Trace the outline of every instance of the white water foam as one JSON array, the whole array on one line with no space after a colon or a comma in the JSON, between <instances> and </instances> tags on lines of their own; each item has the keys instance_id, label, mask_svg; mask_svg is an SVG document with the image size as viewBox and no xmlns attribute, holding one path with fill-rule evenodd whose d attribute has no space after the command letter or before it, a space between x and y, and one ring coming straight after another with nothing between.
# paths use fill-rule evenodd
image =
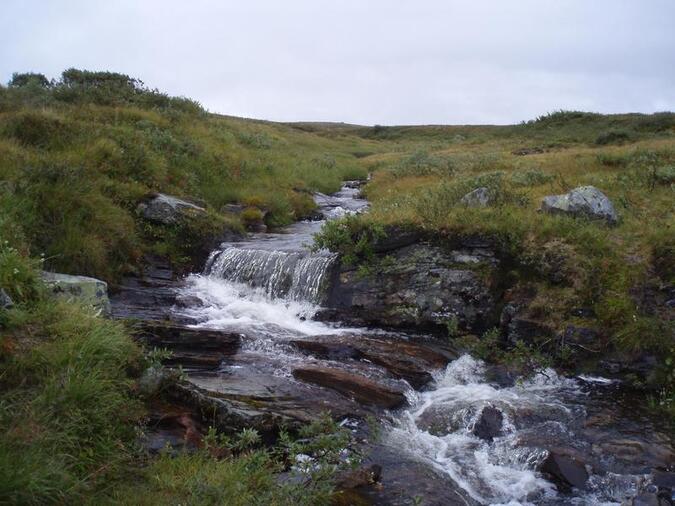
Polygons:
<instances>
[{"instance_id":1,"label":"white water foam","mask_svg":"<svg viewBox=\"0 0 675 506\"><path fill-rule=\"evenodd\" d=\"M256 289L246 285L203 275L192 275L187 278L182 295L199 298L202 302L202 306L194 306L182 311L187 316L193 318L198 322L197 326L240 332L259 334L263 336L294 337L305 335L321 335L338 334L354 330L337 328L311 319L319 307L309 302L283 299L271 299L263 289Z\"/></svg>"},{"instance_id":2,"label":"white water foam","mask_svg":"<svg viewBox=\"0 0 675 506\"><path fill-rule=\"evenodd\" d=\"M484 504L536 504L556 497L555 487L536 472L535 466L546 457L546 452L538 448L519 446L518 434L511 415L519 410L549 412L555 420L564 420L575 415L572 410L555 397L560 390L576 389L576 382L560 377L548 369L531 380L510 388L497 388L487 383L484 377L485 366L481 361L465 355L450 364L444 372L437 375L435 389L419 394L417 404L402 414L400 421L388 436L389 443L406 450L421 460L446 473L474 499ZM472 431L484 406L495 406L504 413L503 435L489 442L474 436ZM565 430L563 424L551 420L550 430Z\"/></svg>"}]
</instances>

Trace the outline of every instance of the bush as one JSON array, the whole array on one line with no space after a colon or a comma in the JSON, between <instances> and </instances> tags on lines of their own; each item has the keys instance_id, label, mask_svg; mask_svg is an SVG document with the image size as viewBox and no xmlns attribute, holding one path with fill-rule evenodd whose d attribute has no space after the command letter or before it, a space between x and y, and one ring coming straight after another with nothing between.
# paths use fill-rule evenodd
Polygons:
<instances>
[{"instance_id":1,"label":"bush","mask_svg":"<svg viewBox=\"0 0 675 506\"><path fill-rule=\"evenodd\" d=\"M625 130L611 130L606 132L599 134L595 140L595 144L600 145L617 144L621 144L630 140L632 135L629 131Z\"/></svg>"},{"instance_id":2,"label":"bush","mask_svg":"<svg viewBox=\"0 0 675 506\"><path fill-rule=\"evenodd\" d=\"M375 252L374 247L375 241L384 237L385 233L383 227L369 221L358 215L349 215L340 219L328 221L324 224L320 232L314 236L314 242L313 249L316 251L324 249L341 254L343 262L348 265L355 265L361 263L366 263L373 260Z\"/></svg>"},{"instance_id":3,"label":"bush","mask_svg":"<svg viewBox=\"0 0 675 506\"><path fill-rule=\"evenodd\" d=\"M529 187L542 185L553 181L553 176L545 173L537 169L530 169L524 171L514 172L511 176L511 182L514 186Z\"/></svg>"},{"instance_id":4,"label":"bush","mask_svg":"<svg viewBox=\"0 0 675 506\"><path fill-rule=\"evenodd\" d=\"M72 125L53 113L42 111L24 111L9 117L6 122L3 129L4 134L14 138L24 145L30 147L49 148L62 148L73 138L75 133Z\"/></svg>"}]
</instances>

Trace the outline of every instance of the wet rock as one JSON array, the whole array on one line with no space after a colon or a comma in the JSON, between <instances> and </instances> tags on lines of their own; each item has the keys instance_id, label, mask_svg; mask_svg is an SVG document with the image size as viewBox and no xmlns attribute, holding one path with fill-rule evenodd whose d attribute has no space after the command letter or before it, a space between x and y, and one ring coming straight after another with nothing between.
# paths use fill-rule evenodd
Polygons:
<instances>
[{"instance_id":1,"label":"wet rock","mask_svg":"<svg viewBox=\"0 0 675 506\"><path fill-rule=\"evenodd\" d=\"M606 195L596 188L592 186L583 186L574 189L567 194L559 195L552 195L544 197L541 204L541 211L552 214L565 214L577 217L584 217L603 220L610 224L615 224L618 220L617 214L611 201Z\"/></svg>"},{"instance_id":2,"label":"wet rock","mask_svg":"<svg viewBox=\"0 0 675 506\"><path fill-rule=\"evenodd\" d=\"M173 324L163 324L156 322L147 322L136 325L136 335L145 345L151 348L165 348L171 352L171 356L164 361L168 365L180 365L185 367L213 369L217 368L226 357L234 355L238 351L241 341L241 334L208 329L194 328Z\"/></svg>"},{"instance_id":3,"label":"wet rock","mask_svg":"<svg viewBox=\"0 0 675 506\"><path fill-rule=\"evenodd\" d=\"M107 283L98 279L84 276L79 276L57 273L42 271L41 277L54 296L68 300L75 301L88 305L99 311L104 315L108 316L111 312L110 302L108 296L108 288Z\"/></svg>"},{"instance_id":4,"label":"wet rock","mask_svg":"<svg viewBox=\"0 0 675 506\"><path fill-rule=\"evenodd\" d=\"M142 216L149 221L165 225L169 225L176 224L187 216L206 213L205 209L190 202L180 199L176 197L160 193L157 193L148 200L139 204L138 209Z\"/></svg>"},{"instance_id":5,"label":"wet rock","mask_svg":"<svg viewBox=\"0 0 675 506\"><path fill-rule=\"evenodd\" d=\"M431 371L445 366L451 360L457 357L456 352L449 350L442 350L427 344L411 342L392 338L380 339L369 338L357 336L344 336L337 338L333 336L325 337L319 336L309 339L291 341L291 344L306 353L316 357L331 360L364 360L384 368L394 377L406 380L414 388L420 388L433 380Z\"/></svg>"},{"instance_id":6,"label":"wet rock","mask_svg":"<svg viewBox=\"0 0 675 506\"><path fill-rule=\"evenodd\" d=\"M472 433L479 438L489 441L496 437L502 435L503 417L503 413L498 409L492 406L486 406L483 409L478 420L474 426Z\"/></svg>"},{"instance_id":7,"label":"wet rock","mask_svg":"<svg viewBox=\"0 0 675 506\"><path fill-rule=\"evenodd\" d=\"M14 304L11 298L4 289L0 288L0 309L8 309L13 308Z\"/></svg>"},{"instance_id":8,"label":"wet rock","mask_svg":"<svg viewBox=\"0 0 675 506\"><path fill-rule=\"evenodd\" d=\"M374 241L373 247L373 251L377 253L385 253L399 249L419 242L422 238L422 232L417 229L411 229L395 226L391 226L386 229L385 234Z\"/></svg>"},{"instance_id":9,"label":"wet rock","mask_svg":"<svg viewBox=\"0 0 675 506\"><path fill-rule=\"evenodd\" d=\"M481 331L490 326L494 318L495 305L488 279L493 268L492 264L462 265L459 269L452 254L438 247L422 244L415 244L392 251L389 255L393 259L376 272L365 275L349 268L343 268L337 275L328 294L327 306L333 311L322 316L359 324L406 328L415 327L444 328L448 320L456 318L461 327L471 330Z\"/></svg>"},{"instance_id":10,"label":"wet rock","mask_svg":"<svg viewBox=\"0 0 675 506\"><path fill-rule=\"evenodd\" d=\"M193 451L202 446L202 440L204 433L204 426L201 420L193 413L181 406L170 405L156 401L151 404L144 438L140 442L152 454L162 452L168 447L175 451Z\"/></svg>"},{"instance_id":11,"label":"wet rock","mask_svg":"<svg viewBox=\"0 0 675 506\"><path fill-rule=\"evenodd\" d=\"M335 482L335 486L338 490L351 489L374 484L380 480L382 471L382 467L377 464L371 464L373 465L364 466L354 470L349 470L342 473L337 476Z\"/></svg>"},{"instance_id":12,"label":"wet rock","mask_svg":"<svg viewBox=\"0 0 675 506\"><path fill-rule=\"evenodd\" d=\"M642 492L635 497L629 502L630 506L670 506L671 503L668 499L659 497L659 495L655 492Z\"/></svg>"},{"instance_id":13,"label":"wet rock","mask_svg":"<svg viewBox=\"0 0 675 506\"><path fill-rule=\"evenodd\" d=\"M541 465L540 471L548 476L556 485L560 489L564 491L568 491L572 488L576 488L582 490L586 490L586 483L589 476L584 464L578 457L562 450L554 450L549 451L548 455Z\"/></svg>"},{"instance_id":14,"label":"wet rock","mask_svg":"<svg viewBox=\"0 0 675 506\"><path fill-rule=\"evenodd\" d=\"M468 193L461 198L460 203L468 207L486 207L492 202L492 197L488 188L486 187L480 187Z\"/></svg>"},{"instance_id":15,"label":"wet rock","mask_svg":"<svg viewBox=\"0 0 675 506\"><path fill-rule=\"evenodd\" d=\"M297 379L331 389L353 398L358 402L365 405L372 405L390 409L394 409L406 403L405 395L400 391L396 390L365 377L340 369L318 366L314 367L297 368L292 371L293 376Z\"/></svg>"},{"instance_id":16,"label":"wet rock","mask_svg":"<svg viewBox=\"0 0 675 506\"><path fill-rule=\"evenodd\" d=\"M669 489L675 491L675 471L668 471L654 470L653 473L653 484L660 488Z\"/></svg>"}]
</instances>

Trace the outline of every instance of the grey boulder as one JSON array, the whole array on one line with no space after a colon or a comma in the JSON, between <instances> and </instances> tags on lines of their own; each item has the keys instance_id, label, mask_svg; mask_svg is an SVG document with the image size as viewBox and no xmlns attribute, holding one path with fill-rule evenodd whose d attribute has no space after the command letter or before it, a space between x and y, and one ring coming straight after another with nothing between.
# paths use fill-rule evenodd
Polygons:
<instances>
[{"instance_id":1,"label":"grey boulder","mask_svg":"<svg viewBox=\"0 0 675 506\"><path fill-rule=\"evenodd\" d=\"M584 217L603 220L610 224L615 224L618 220L617 214L611 201L605 194L593 186L581 186L570 191L569 193L560 195L550 195L543 198L541 205L541 211L551 214L565 214L577 217L579 216Z\"/></svg>"},{"instance_id":2,"label":"grey boulder","mask_svg":"<svg viewBox=\"0 0 675 506\"><path fill-rule=\"evenodd\" d=\"M190 202L166 194L158 193L149 200L140 204L138 208L143 217L148 220L157 223L168 225L176 224L187 216L205 213L205 209Z\"/></svg>"},{"instance_id":3,"label":"grey boulder","mask_svg":"<svg viewBox=\"0 0 675 506\"><path fill-rule=\"evenodd\" d=\"M13 308L14 304L11 298L6 292L4 289L0 288L0 308L3 309L8 309Z\"/></svg>"},{"instance_id":4,"label":"grey boulder","mask_svg":"<svg viewBox=\"0 0 675 506\"><path fill-rule=\"evenodd\" d=\"M488 188L486 187L480 187L463 196L460 203L468 207L486 207L492 202L492 197Z\"/></svg>"},{"instance_id":5,"label":"grey boulder","mask_svg":"<svg viewBox=\"0 0 675 506\"><path fill-rule=\"evenodd\" d=\"M95 278L42 271L41 277L54 296L68 300L82 303L82 304L91 306L105 315L109 315L111 311L107 288L107 283Z\"/></svg>"}]
</instances>

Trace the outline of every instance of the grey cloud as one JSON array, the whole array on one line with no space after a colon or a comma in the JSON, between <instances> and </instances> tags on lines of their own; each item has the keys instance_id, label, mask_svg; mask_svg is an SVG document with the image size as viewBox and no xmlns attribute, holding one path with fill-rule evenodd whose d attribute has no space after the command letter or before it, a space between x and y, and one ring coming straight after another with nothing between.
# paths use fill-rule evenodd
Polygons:
<instances>
[{"instance_id":1,"label":"grey cloud","mask_svg":"<svg viewBox=\"0 0 675 506\"><path fill-rule=\"evenodd\" d=\"M66 67L116 70L142 78L148 85L197 99L214 112L278 120L329 120L370 124L439 123L507 123L521 121L552 110L568 108L610 112L639 111L648 112L675 108L675 33L671 27L675 14L675 3L669 0L630 1L626 0L415 1L245 1L165 1L8 0L0 8L0 79L7 81L13 71L36 70L55 77Z\"/></svg>"}]
</instances>

